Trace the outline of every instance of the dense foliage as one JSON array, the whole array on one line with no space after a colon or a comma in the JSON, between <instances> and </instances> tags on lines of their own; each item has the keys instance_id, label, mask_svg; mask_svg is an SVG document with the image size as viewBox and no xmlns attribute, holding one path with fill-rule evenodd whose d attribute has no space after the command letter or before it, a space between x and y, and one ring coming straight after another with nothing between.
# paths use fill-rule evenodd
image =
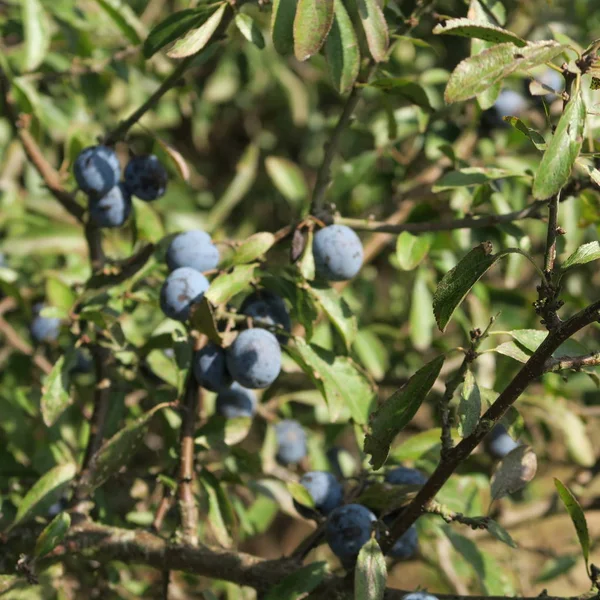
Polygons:
<instances>
[{"instance_id":1,"label":"dense foliage","mask_svg":"<svg viewBox=\"0 0 600 600\"><path fill-rule=\"evenodd\" d=\"M0 596L13 599L126 598L334 598L430 600L424 589L438 597L535 596L547 587L555 595L597 597L596 539L598 372L600 173L597 166L600 13L592 0L216 0L11 0L0 4Z\"/></svg>"}]
</instances>

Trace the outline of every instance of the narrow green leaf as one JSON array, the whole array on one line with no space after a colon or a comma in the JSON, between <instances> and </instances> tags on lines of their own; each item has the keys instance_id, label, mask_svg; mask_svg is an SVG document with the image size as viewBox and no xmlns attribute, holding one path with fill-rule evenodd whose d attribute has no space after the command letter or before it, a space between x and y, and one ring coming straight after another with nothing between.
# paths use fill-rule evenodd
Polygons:
<instances>
[{"instance_id":1,"label":"narrow green leaf","mask_svg":"<svg viewBox=\"0 0 600 600\"><path fill-rule=\"evenodd\" d=\"M272 247L275 242L275 236L269 232L260 232L250 236L236 249L234 254L229 258L223 261L222 267L226 268L232 265L237 265L250 263L259 259Z\"/></svg>"},{"instance_id":2,"label":"narrow green leaf","mask_svg":"<svg viewBox=\"0 0 600 600\"><path fill-rule=\"evenodd\" d=\"M403 270L410 271L417 267L428 254L432 241L432 237L426 234L417 236L405 231L398 236L396 246L396 255L400 266Z\"/></svg>"},{"instance_id":3,"label":"narrow green leaf","mask_svg":"<svg viewBox=\"0 0 600 600\"><path fill-rule=\"evenodd\" d=\"M273 0L272 14L271 19L271 34L274 47L279 54L286 55L292 53L294 46L293 40L294 22L297 6L297 0Z\"/></svg>"},{"instance_id":4,"label":"narrow green leaf","mask_svg":"<svg viewBox=\"0 0 600 600\"><path fill-rule=\"evenodd\" d=\"M302 170L296 164L289 160L278 156L270 156L265 159L265 166L268 174L271 180L279 192L289 201L293 204L297 205L308 197L308 186Z\"/></svg>"},{"instance_id":5,"label":"narrow green leaf","mask_svg":"<svg viewBox=\"0 0 600 600\"><path fill-rule=\"evenodd\" d=\"M174 44L167 54L170 58L183 58L195 54L204 48L208 43L221 23L225 12L230 4L222 3L216 11L208 17L204 23L187 33Z\"/></svg>"},{"instance_id":6,"label":"narrow green leaf","mask_svg":"<svg viewBox=\"0 0 600 600\"><path fill-rule=\"evenodd\" d=\"M23 71L32 71L39 67L47 55L50 43L50 37L47 16L39 0L22 0L21 5L24 41L24 50Z\"/></svg>"},{"instance_id":7,"label":"narrow green leaf","mask_svg":"<svg viewBox=\"0 0 600 600\"><path fill-rule=\"evenodd\" d=\"M522 445L515 448L502 459L498 465L491 479L491 495L494 500L515 492L523 488L526 484L532 480L537 471L537 458L535 453L530 446Z\"/></svg>"},{"instance_id":8,"label":"narrow green leaf","mask_svg":"<svg viewBox=\"0 0 600 600\"><path fill-rule=\"evenodd\" d=\"M544 199L558 193L568 180L573 166L580 152L583 140L583 133L586 116L586 109L582 93L580 89L571 99L561 117L554 133L543 156L535 176L533 188L533 196L538 199Z\"/></svg>"},{"instance_id":9,"label":"narrow green leaf","mask_svg":"<svg viewBox=\"0 0 600 600\"><path fill-rule=\"evenodd\" d=\"M494 351L498 353L518 361L518 362L525 363L529 360L531 354L525 351L518 345L514 342L510 341L509 342L505 342L494 348Z\"/></svg>"},{"instance_id":10,"label":"narrow green leaf","mask_svg":"<svg viewBox=\"0 0 600 600\"><path fill-rule=\"evenodd\" d=\"M555 486L560 498L568 512L575 527L576 531L588 572L589 574L589 562L590 540L585 514L577 500L570 490L558 479L554 477Z\"/></svg>"},{"instance_id":11,"label":"narrow green leaf","mask_svg":"<svg viewBox=\"0 0 600 600\"><path fill-rule=\"evenodd\" d=\"M311 592L321 584L329 570L326 562L315 562L300 568L289 575L285 577L268 591L264 600L298 600Z\"/></svg>"},{"instance_id":12,"label":"narrow green leaf","mask_svg":"<svg viewBox=\"0 0 600 600\"><path fill-rule=\"evenodd\" d=\"M365 437L364 452L371 455L371 463L374 469L379 469L384 463L387 458L390 446L396 436L410 421L414 416L432 387L439 374L444 362L444 356L439 356L427 364L414 374L402 388L397 391L389 398L370 416L370 431Z\"/></svg>"},{"instance_id":13,"label":"narrow green leaf","mask_svg":"<svg viewBox=\"0 0 600 600\"><path fill-rule=\"evenodd\" d=\"M360 52L358 40L351 20L342 0L334 0L334 7L335 15L332 27L325 44L325 52L332 80L337 91L342 94L351 90L358 76L360 68Z\"/></svg>"},{"instance_id":14,"label":"narrow green leaf","mask_svg":"<svg viewBox=\"0 0 600 600\"><path fill-rule=\"evenodd\" d=\"M294 52L297 59L301 61L305 61L318 52L324 43L333 23L334 15L334 0L298 0L293 28L294 48Z\"/></svg>"},{"instance_id":15,"label":"narrow green leaf","mask_svg":"<svg viewBox=\"0 0 600 600\"><path fill-rule=\"evenodd\" d=\"M159 404L106 441L92 458L88 469L89 474L82 482L90 492L101 485L113 475L115 474L131 460L141 445L154 415L160 410L166 408L169 404Z\"/></svg>"},{"instance_id":16,"label":"narrow green leaf","mask_svg":"<svg viewBox=\"0 0 600 600\"><path fill-rule=\"evenodd\" d=\"M317 304L321 306L331 322L343 339L347 349L350 348L357 334L357 322L356 317L342 296L334 288L328 287L315 287L308 288L309 293L316 299Z\"/></svg>"},{"instance_id":17,"label":"narrow green leaf","mask_svg":"<svg viewBox=\"0 0 600 600\"><path fill-rule=\"evenodd\" d=\"M518 548L518 545L506 530L498 523L492 519L488 519L487 524L487 529L489 533L504 543L513 548Z\"/></svg>"},{"instance_id":18,"label":"narrow green leaf","mask_svg":"<svg viewBox=\"0 0 600 600\"><path fill-rule=\"evenodd\" d=\"M77 298L71 287L57 277L50 276L46 281L46 298L51 305L67 313L70 311Z\"/></svg>"},{"instance_id":19,"label":"narrow green leaf","mask_svg":"<svg viewBox=\"0 0 600 600\"><path fill-rule=\"evenodd\" d=\"M203 469L200 476L200 479L208 498L208 519L211 529L217 540L223 547L230 547L233 541L232 532L236 525L235 513L227 495L223 489L218 479L207 469Z\"/></svg>"},{"instance_id":20,"label":"narrow green leaf","mask_svg":"<svg viewBox=\"0 0 600 600\"><path fill-rule=\"evenodd\" d=\"M95 0L108 15L130 43L134 45L140 44L145 28L129 4L120 0Z\"/></svg>"},{"instance_id":21,"label":"narrow green leaf","mask_svg":"<svg viewBox=\"0 0 600 600\"><path fill-rule=\"evenodd\" d=\"M61 512L46 526L37 539L34 551L34 557L39 558L52 551L64 538L71 524L71 518L68 512Z\"/></svg>"},{"instance_id":22,"label":"narrow green leaf","mask_svg":"<svg viewBox=\"0 0 600 600\"><path fill-rule=\"evenodd\" d=\"M354 595L355 600L383 600L387 581L387 570L385 558L374 536L361 548L358 556L355 572Z\"/></svg>"},{"instance_id":23,"label":"narrow green leaf","mask_svg":"<svg viewBox=\"0 0 600 600\"><path fill-rule=\"evenodd\" d=\"M528 127L525 123L518 118L513 116L504 116L503 120L528 137L530 140L538 150L543 151L548 147L543 136L537 131Z\"/></svg>"},{"instance_id":24,"label":"narrow green leaf","mask_svg":"<svg viewBox=\"0 0 600 600\"><path fill-rule=\"evenodd\" d=\"M293 481L286 482L286 485L288 490L293 499L300 504L307 507L312 508L314 507L314 500L306 488L301 484L297 482Z\"/></svg>"},{"instance_id":25,"label":"narrow green leaf","mask_svg":"<svg viewBox=\"0 0 600 600\"><path fill-rule=\"evenodd\" d=\"M378 0L356 0L359 16L361 20L366 37L369 50L373 58L377 62L382 62L386 60L389 43L389 33L386 21L381 7Z\"/></svg>"},{"instance_id":26,"label":"narrow green leaf","mask_svg":"<svg viewBox=\"0 0 600 600\"><path fill-rule=\"evenodd\" d=\"M422 266L417 272L412 291L409 320L410 324L410 339L416 349L422 351L428 349L431 345L435 323L435 319L431 308L433 299L428 285L429 275L429 270Z\"/></svg>"},{"instance_id":27,"label":"narrow green leaf","mask_svg":"<svg viewBox=\"0 0 600 600\"><path fill-rule=\"evenodd\" d=\"M506 77L519 70L527 70L551 60L569 48L554 41L532 42L522 48L517 48L513 43L507 42L492 47L462 61L451 74L445 92L445 99L447 103L459 102L475 97Z\"/></svg>"},{"instance_id":28,"label":"narrow green leaf","mask_svg":"<svg viewBox=\"0 0 600 600\"><path fill-rule=\"evenodd\" d=\"M77 466L73 463L66 463L56 466L44 474L32 487L21 501L17 509L17 513L15 519L10 528L12 528L46 510L61 497L70 482L75 477Z\"/></svg>"},{"instance_id":29,"label":"narrow green leaf","mask_svg":"<svg viewBox=\"0 0 600 600\"><path fill-rule=\"evenodd\" d=\"M462 438L467 437L473 433L478 425L481 412L481 397L479 389L474 376L471 370L467 370L461 393L458 409L458 419L459 417L458 429Z\"/></svg>"},{"instance_id":30,"label":"narrow green leaf","mask_svg":"<svg viewBox=\"0 0 600 600\"><path fill-rule=\"evenodd\" d=\"M247 289L250 283L254 278L254 272L259 263L254 263L247 265L241 265L237 266L229 273L222 274L212 281L209 288L205 294L205 296L213 305L217 306L226 302L239 293Z\"/></svg>"},{"instance_id":31,"label":"narrow green leaf","mask_svg":"<svg viewBox=\"0 0 600 600\"><path fill-rule=\"evenodd\" d=\"M424 87L411 79L404 77L389 77L378 79L369 83L368 85L385 91L388 95L392 95L400 97L408 101L429 111L432 110L432 107Z\"/></svg>"},{"instance_id":32,"label":"narrow green leaf","mask_svg":"<svg viewBox=\"0 0 600 600\"><path fill-rule=\"evenodd\" d=\"M235 17L235 23L238 29L247 40L252 43L260 49L264 49L265 45L265 41L261 31L252 17L244 13L240 13L238 12Z\"/></svg>"},{"instance_id":33,"label":"narrow green leaf","mask_svg":"<svg viewBox=\"0 0 600 600\"><path fill-rule=\"evenodd\" d=\"M416 460L428 455L432 452L438 450L441 445L441 428L433 428L431 429L411 436L400 444L391 449L390 455L394 460L399 462ZM460 437L456 429L452 429L452 436L454 441L460 441Z\"/></svg>"},{"instance_id":34,"label":"narrow green leaf","mask_svg":"<svg viewBox=\"0 0 600 600\"><path fill-rule=\"evenodd\" d=\"M202 9L188 9L176 12L172 14L163 21L153 28L143 44L143 54L146 59L150 58L157 52L168 44L184 35L189 31L204 22L210 13L205 7Z\"/></svg>"},{"instance_id":35,"label":"narrow green leaf","mask_svg":"<svg viewBox=\"0 0 600 600\"><path fill-rule=\"evenodd\" d=\"M600 258L600 242L594 241L583 245L577 248L564 262L559 269L564 272L573 267L589 263Z\"/></svg>"},{"instance_id":36,"label":"narrow green leaf","mask_svg":"<svg viewBox=\"0 0 600 600\"><path fill-rule=\"evenodd\" d=\"M202 445L222 452L227 451L228 447L236 445L246 438L252 424L252 419L248 417L225 418L218 415L213 415L206 424L199 429L195 441L196 444Z\"/></svg>"},{"instance_id":37,"label":"narrow green leaf","mask_svg":"<svg viewBox=\"0 0 600 600\"><path fill-rule=\"evenodd\" d=\"M433 34L444 34L479 39L491 42L498 43L509 42L519 47L527 46L527 42L517 35L511 32L487 22L476 21L464 18L457 18L444 21L437 25L433 30Z\"/></svg>"},{"instance_id":38,"label":"narrow green leaf","mask_svg":"<svg viewBox=\"0 0 600 600\"><path fill-rule=\"evenodd\" d=\"M301 256L298 262L298 268L301 274L307 281L311 281L315 279L315 264L313 250L313 240L314 234L312 230L309 230L306 239L304 248Z\"/></svg>"},{"instance_id":39,"label":"narrow green leaf","mask_svg":"<svg viewBox=\"0 0 600 600\"><path fill-rule=\"evenodd\" d=\"M64 411L71 403L71 378L70 373L76 361L76 352L72 350L59 358L46 378L42 389L41 406L41 410L44 423L49 427L53 425Z\"/></svg>"},{"instance_id":40,"label":"narrow green leaf","mask_svg":"<svg viewBox=\"0 0 600 600\"><path fill-rule=\"evenodd\" d=\"M495 168L467 167L454 171L450 171L442 176L432 187L432 191L436 193L456 188L478 186L495 180L518 176L522 174L504 169Z\"/></svg>"}]
</instances>

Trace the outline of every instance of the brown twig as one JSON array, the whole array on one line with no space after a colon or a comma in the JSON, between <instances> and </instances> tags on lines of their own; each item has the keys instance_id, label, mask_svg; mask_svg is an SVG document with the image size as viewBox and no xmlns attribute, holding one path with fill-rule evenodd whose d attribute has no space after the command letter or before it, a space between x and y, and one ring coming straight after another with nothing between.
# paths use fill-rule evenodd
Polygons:
<instances>
[{"instance_id":1,"label":"brown twig","mask_svg":"<svg viewBox=\"0 0 600 600\"><path fill-rule=\"evenodd\" d=\"M600 353L592 353L587 355L574 357L564 356L560 358L552 358L547 361L545 365L545 372L555 372L563 370L574 370L578 371L585 367L594 367L600 365Z\"/></svg>"}]
</instances>

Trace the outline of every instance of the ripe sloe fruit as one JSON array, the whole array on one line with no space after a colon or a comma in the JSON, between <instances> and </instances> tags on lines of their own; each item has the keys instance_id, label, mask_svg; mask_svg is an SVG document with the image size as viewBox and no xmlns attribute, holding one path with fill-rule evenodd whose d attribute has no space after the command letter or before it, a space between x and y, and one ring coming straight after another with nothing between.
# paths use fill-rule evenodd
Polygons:
<instances>
[{"instance_id":1,"label":"ripe sloe fruit","mask_svg":"<svg viewBox=\"0 0 600 600\"><path fill-rule=\"evenodd\" d=\"M343 503L343 488L332 473L321 471L312 471L306 473L301 477L300 482L306 489L312 498L314 503L314 509L323 515L327 515ZM307 518L311 518L313 511L294 500L294 504L299 513Z\"/></svg>"},{"instance_id":2,"label":"ripe sloe fruit","mask_svg":"<svg viewBox=\"0 0 600 600\"><path fill-rule=\"evenodd\" d=\"M160 305L163 312L167 317L180 321L184 321L188 319L192 305L200 301L209 286L209 282L200 272L188 267L182 267L169 274L164 283L161 289L160 296Z\"/></svg>"},{"instance_id":3,"label":"ripe sloe fruit","mask_svg":"<svg viewBox=\"0 0 600 600\"><path fill-rule=\"evenodd\" d=\"M343 225L331 225L321 229L315 234L313 242L313 252L317 274L327 281L344 281L353 278L361 268L363 260L363 248L359 237L352 229Z\"/></svg>"},{"instance_id":4,"label":"ripe sloe fruit","mask_svg":"<svg viewBox=\"0 0 600 600\"><path fill-rule=\"evenodd\" d=\"M423 592L413 592L403 596L402 600L439 600L436 596Z\"/></svg>"},{"instance_id":5,"label":"ripe sloe fruit","mask_svg":"<svg viewBox=\"0 0 600 600\"><path fill-rule=\"evenodd\" d=\"M388 552L389 556L400 559L407 559L413 556L417 550L418 542L417 530L414 524L394 543L394 547ZM394 519L391 515L389 518L384 518L383 520L386 525L390 526Z\"/></svg>"},{"instance_id":6,"label":"ripe sloe fruit","mask_svg":"<svg viewBox=\"0 0 600 600\"><path fill-rule=\"evenodd\" d=\"M256 328L242 331L227 351L227 367L233 378L246 387L253 389L262 389L268 387L277 377L281 369L281 350L275 335L264 329Z\"/></svg>"},{"instance_id":7,"label":"ripe sloe fruit","mask_svg":"<svg viewBox=\"0 0 600 600\"><path fill-rule=\"evenodd\" d=\"M500 93L494 105L494 108L499 117L512 116L520 116L527 108L527 101L520 93L510 89L503 89Z\"/></svg>"},{"instance_id":8,"label":"ripe sloe fruit","mask_svg":"<svg viewBox=\"0 0 600 600\"><path fill-rule=\"evenodd\" d=\"M349 566L354 562L363 545L370 540L373 524L376 520L375 515L367 508L358 504L349 504L334 509L329 516L325 528L325 535L327 542L334 554L340 558L344 566Z\"/></svg>"},{"instance_id":9,"label":"ripe sloe fruit","mask_svg":"<svg viewBox=\"0 0 600 600\"><path fill-rule=\"evenodd\" d=\"M289 332L291 331L291 321L289 313L285 304L282 298L276 294L268 290L260 290L247 296L241 306L240 312L251 317L259 319L272 325L277 325ZM280 343L284 344L288 341L286 336L281 334L276 336ZM260 327L263 325L256 325Z\"/></svg>"},{"instance_id":10,"label":"ripe sloe fruit","mask_svg":"<svg viewBox=\"0 0 600 600\"><path fill-rule=\"evenodd\" d=\"M51 342L56 340L59 335L61 322L59 318L50 318L39 315L44 306L41 302L33 306L34 318L31 323L30 330L31 335L34 341L39 343L44 342Z\"/></svg>"},{"instance_id":11,"label":"ripe sloe fruit","mask_svg":"<svg viewBox=\"0 0 600 600\"><path fill-rule=\"evenodd\" d=\"M155 155L136 156L130 160L126 167L124 177L126 186L129 190L131 194L145 201L152 201L164 195L168 179L167 172L165 168Z\"/></svg>"},{"instance_id":12,"label":"ripe sloe fruit","mask_svg":"<svg viewBox=\"0 0 600 600\"><path fill-rule=\"evenodd\" d=\"M195 377L199 385L211 391L216 392L222 388L230 385L231 379L226 366L226 355L223 349L213 342L209 342L195 354L193 362L193 369Z\"/></svg>"},{"instance_id":13,"label":"ripe sloe fruit","mask_svg":"<svg viewBox=\"0 0 600 600\"><path fill-rule=\"evenodd\" d=\"M116 186L119 180L121 171L117 155L111 148L101 145L88 147L81 151L75 160L73 170L76 181L82 191L94 196L99 196L103 195Z\"/></svg>"},{"instance_id":14,"label":"ripe sloe fruit","mask_svg":"<svg viewBox=\"0 0 600 600\"><path fill-rule=\"evenodd\" d=\"M177 235L171 242L167 250L166 258L167 264L170 270L174 270L181 267L189 267L201 272L210 270L216 268L219 261L219 252L216 246L212 244L211 238L206 232L199 230L191 230Z\"/></svg>"},{"instance_id":15,"label":"ripe sloe fruit","mask_svg":"<svg viewBox=\"0 0 600 600\"><path fill-rule=\"evenodd\" d=\"M393 469L386 473L385 480L388 483L396 485L422 485L426 483L427 479L419 470L401 466Z\"/></svg>"},{"instance_id":16,"label":"ripe sloe fruit","mask_svg":"<svg viewBox=\"0 0 600 600\"><path fill-rule=\"evenodd\" d=\"M278 447L276 457L279 462L283 464L295 464L301 461L307 455L306 434L299 422L295 420L285 419L276 424L275 430Z\"/></svg>"},{"instance_id":17,"label":"ripe sloe fruit","mask_svg":"<svg viewBox=\"0 0 600 600\"><path fill-rule=\"evenodd\" d=\"M217 396L215 408L216 413L228 419L242 417L253 417L256 411L257 400L253 391L246 388L235 382L228 388L222 388Z\"/></svg>"},{"instance_id":18,"label":"ripe sloe fruit","mask_svg":"<svg viewBox=\"0 0 600 600\"><path fill-rule=\"evenodd\" d=\"M115 186L102 196L98 198L90 198L89 211L90 209L90 220L99 227L104 228L115 228L120 227L128 220L132 207L131 196L122 183Z\"/></svg>"},{"instance_id":19,"label":"ripe sloe fruit","mask_svg":"<svg viewBox=\"0 0 600 600\"><path fill-rule=\"evenodd\" d=\"M520 445L520 444L512 439L503 425L497 424L492 429L485 439L488 450L493 457L498 458L503 458L510 452Z\"/></svg>"}]
</instances>

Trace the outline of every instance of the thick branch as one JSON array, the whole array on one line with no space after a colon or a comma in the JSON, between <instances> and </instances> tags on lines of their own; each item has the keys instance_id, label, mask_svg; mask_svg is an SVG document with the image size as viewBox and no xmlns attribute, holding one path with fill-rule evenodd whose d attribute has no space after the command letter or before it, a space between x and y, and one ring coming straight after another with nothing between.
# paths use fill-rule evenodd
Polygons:
<instances>
[{"instance_id":1,"label":"thick branch","mask_svg":"<svg viewBox=\"0 0 600 600\"><path fill-rule=\"evenodd\" d=\"M416 520L457 468L470 454L483 439L494 425L530 384L545 372L547 362L558 347L578 331L600 318L600 302L596 302L578 313L552 331L482 417L478 428L473 434L465 438L452 450L444 458L414 499L394 522L390 528L390 535L382 544L382 548L385 553L398 538L402 536Z\"/></svg>"}]
</instances>

